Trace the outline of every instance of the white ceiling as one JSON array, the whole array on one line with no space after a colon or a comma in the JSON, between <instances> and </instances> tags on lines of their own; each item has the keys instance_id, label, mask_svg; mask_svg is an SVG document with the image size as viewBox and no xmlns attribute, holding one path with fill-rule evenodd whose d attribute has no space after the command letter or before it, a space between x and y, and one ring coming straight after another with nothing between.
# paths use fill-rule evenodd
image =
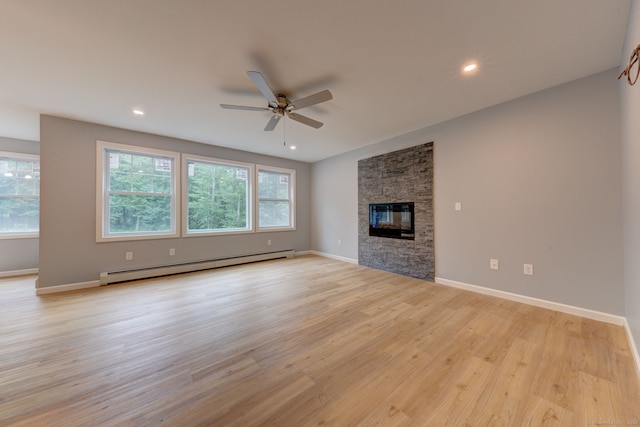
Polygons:
<instances>
[{"instance_id":1,"label":"white ceiling","mask_svg":"<svg viewBox=\"0 0 640 427\"><path fill-rule=\"evenodd\" d=\"M312 162L468 113L502 102L620 65L630 0L258 0L0 0L0 136L39 141L39 113L43 113ZM295 152L283 147L283 122L272 132L262 131L270 116L268 112L223 110L219 103L266 106L266 102L245 72L251 70L261 71L274 91L297 99L328 88L335 99L299 112L326 124L317 130L287 119L286 142L299 148ZM473 75L461 75L462 66L473 59L480 67ZM143 108L145 117L133 116L132 108Z\"/></svg>"}]
</instances>

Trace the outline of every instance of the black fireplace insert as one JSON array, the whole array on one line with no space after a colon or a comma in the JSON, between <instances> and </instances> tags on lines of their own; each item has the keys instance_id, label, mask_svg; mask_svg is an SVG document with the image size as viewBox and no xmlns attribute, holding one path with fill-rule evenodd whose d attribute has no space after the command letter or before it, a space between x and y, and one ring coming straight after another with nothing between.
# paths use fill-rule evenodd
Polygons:
<instances>
[{"instance_id":1,"label":"black fireplace insert","mask_svg":"<svg viewBox=\"0 0 640 427\"><path fill-rule=\"evenodd\" d=\"M369 235L373 236L402 239L414 240L415 235L414 224L414 202L405 202L403 203L378 203L369 205Z\"/></svg>"}]
</instances>

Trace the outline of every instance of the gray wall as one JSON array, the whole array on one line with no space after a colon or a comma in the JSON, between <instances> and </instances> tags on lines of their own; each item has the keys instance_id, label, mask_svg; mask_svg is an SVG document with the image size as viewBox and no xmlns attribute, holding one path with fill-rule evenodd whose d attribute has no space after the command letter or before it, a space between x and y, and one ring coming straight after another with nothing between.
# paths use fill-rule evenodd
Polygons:
<instances>
[{"instance_id":1,"label":"gray wall","mask_svg":"<svg viewBox=\"0 0 640 427\"><path fill-rule=\"evenodd\" d=\"M41 119L41 166L44 179L41 185L40 274L38 288L99 280L99 272L176 263L289 249L310 250L310 168L309 164L143 133L43 115ZM96 140L161 149L231 160L295 169L297 181L296 194L297 205L296 230L292 231L137 241L96 243ZM134 251L134 261L125 261L125 251ZM176 248L176 255L169 257L169 248ZM272 246L267 246L267 239L272 240Z\"/></svg>"},{"instance_id":2,"label":"gray wall","mask_svg":"<svg viewBox=\"0 0 640 427\"><path fill-rule=\"evenodd\" d=\"M640 80L633 86L629 86L625 79L620 85L622 108L622 137L624 168L624 261L625 283L625 313L636 344L640 346L640 119ZM636 0L632 4L625 46L622 54L623 64L621 68L627 65L631 52L640 42L640 2Z\"/></svg>"},{"instance_id":3,"label":"gray wall","mask_svg":"<svg viewBox=\"0 0 640 427\"><path fill-rule=\"evenodd\" d=\"M540 92L316 163L312 169L313 217L312 244L313 250L357 260L357 160L434 140L434 187L436 276L442 278L620 315L624 315L624 293L622 255L622 191L620 131L620 106L615 69ZM534 276L523 276L523 263L534 264ZM500 259L500 271L489 270L489 258ZM462 211L454 211L454 202L462 202Z\"/></svg>"},{"instance_id":4,"label":"gray wall","mask_svg":"<svg viewBox=\"0 0 640 427\"><path fill-rule=\"evenodd\" d=\"M38 238L0 239L0 273L9 272L16 272L22 270L34 269L38 267ZM0 137L0 151L4 151L31 154L39 154L39 142Z\"/></svg>"}]
</instances>

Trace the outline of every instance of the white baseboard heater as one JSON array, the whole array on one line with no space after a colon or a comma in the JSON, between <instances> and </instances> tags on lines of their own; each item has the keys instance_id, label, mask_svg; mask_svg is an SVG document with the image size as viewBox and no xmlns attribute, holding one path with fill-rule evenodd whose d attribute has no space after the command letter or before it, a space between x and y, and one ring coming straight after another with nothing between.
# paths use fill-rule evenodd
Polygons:
<instances>
[{"instance_id":1,"label":"white baseboard heater","mask_svg":"<svg viewBox=\"0 0 640 427\"><path fill-rule=\"evenodd\" d=\"M255 262L283 258L292 258L295 254L293 250L282 251L242 256L193 262L155 267L118 271L100 273L100 285L157 277L204 270Z\"/></svg>"}]
</instances>

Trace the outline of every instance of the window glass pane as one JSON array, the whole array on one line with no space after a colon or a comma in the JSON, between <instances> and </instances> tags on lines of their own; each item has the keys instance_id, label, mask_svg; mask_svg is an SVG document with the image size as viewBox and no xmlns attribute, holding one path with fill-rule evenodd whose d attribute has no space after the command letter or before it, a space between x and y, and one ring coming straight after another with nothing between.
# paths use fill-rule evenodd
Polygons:
<instances>
[{"instance_id":1,"label":"window glass pane","mask_svg":"<svg viewBox=\"0 0 640 427\"><path fill-rule=\"evenodd\" d=\"M155 176L153 179L153 188L155 193L162 193L167 194L171 193L171 175L167 176Z\"/></svg>"},{"instance_id":2,"label":"window glass pane","mask_svg":"<svg viewBox=\"0 0 640 427\"><path fill-rule=\"evenodd\" d=\"M109 183L109 191L131 191L132 187L131 180L131 174L127 173L123 173L113 169L110 170Z\"/></svg>"},{"instance_id":3,"label":"window glass pane","mask_svg":"<svg viewBox=\"0 0 640 427\"><path fill-rule=\"evenodd\" d=\"M153 193L153 174L155 170L155 165L154 158L149 156L133 155L132 158L132 192Z\"/></svg>"},{"instance_id":4,"label":"window glass pane","mask_svg":"<svg viewBox=\"0 0 640 427\"><path fill-rule=\"evenodd\" d=\"M109 182L108 190L113 191L131 191L131 155L126 153L108 152Z\"/></svg>"},{"instance_id":5,"label":"window glass pane","mask_svg":"<svg viewBox=\"0 0 640 427\"><path fill-rule=\"evenodd\" d=\"M170 159L164 158L155 158L155 166L156 174L163 174L167 175L171 173L172 167L172 163Z\"/></svg>"},{"instance_id":6,"label":"window glass pane","mask_svg":"<svg viewBox=\"0 0 640 427\"><path fill-rule=\"evenodd\" d=\"M11 174L11 175L15 174L16 170L16 160L9 158L0 158L0 173L4 175L6 175Z\"/></svg>"},{"instance_id":7,"label":"window glass pane","mask_svg":"<svg viewBox=\"0 0 640 427\"><path fill-rule=\"evenodd\" d=\"M155 236L176 235L178 215L177 208L177 193L175 171L177 153L162 152L158 150L98 142L98 147L103 166L102 179L105 184L105 192L99 195L98 203L101 207L102 215L97 220L99 233L97 237L98 241L111 238L151 238Z\"/></svg>"},{"instance_id":8,"label":"window glass pane","mask_svg":"<svg viewBox=\"0 0 640 427\"><path fill-rule=\"evenodd\" d=\"M188 222L187 227L188 231L246 230L250 229L249 218L249 169L245 167L204 162L190 161L187 164L187 189L188 195L187 210Z\"/></svg>"},{"instance_id":9,"label":"window glass pane","mask_svg":"<svg viewBox=\"0 0 640 427\"><path fill-rule=\"evenodd\" d=\"M291 170L273 169L267 167L258 169L258 228L293 228L295 207L293 201L295 171Z\"/></svg>"},{"instance_id":10,"label":"window glass pane","mask_svg":"<svg viewBox=\"0 0 640 427\"><path fill-rule=\"evenodd\" d=\"M4 194L5 195L13 195L17 194L16 184L16 180L12 172L5 172L0 175L0 195Z\"/></svg>"},{"instance_id":11,"label":"window glass pane","mask_svg":"<svg viewBox=\"0 0 640 427\"><path fill-rule=\"evenodd\" d=\"M284 199L289 199L289 188L290 174L286 173L273 172L259 171L259 198Z\"/></svg>"},{"instance_id":12,"label":"window glass pane","mask_svg":"<svg viewBox=\"0 0 640 427\"><path fill-rule=\"evenodd\" d=\"M22 176L28 174L32 174L34 169L33 161L27 160L18 160L16 163L16 169L18 173Z\"/></svg>"},{"instance_id":13,"label":"window glass pane","mask_svg":"<svg viewBox=\"0 0 640 427\"><path fill-rule=\"evenodd\" d=\"M171 194L172 170L173 160L168 158L131 154L127 153L109 152L109 190L117 192L153 193L166 194Z\"/></svg>"},{"instance_id":14,"label":"window glass pane","mask_svg":"<svg viewBox=\"0 0 640 427\"><path fill-rule=\"evenodd\" d=\"M39 228L39 200L40 166L38 160L29 158L0 157L0 233L14 233L18 234L25 233L37 233Z\"/></svg>"},{"instance_id":15,"label":"window glass pane","mask_svg":"<svg viewBox=\"0 0 640 427\"><path fill-rule=\"evenodd\" d=\"M152 174L154 169L154 165L153 158L148 156L132 155L132 172L135 174Z\"/></svg>"},{"instance_id":16,"label":"window glass pane","mask_svg":"<svg viewBox=\"0 0 640 427\"><path fill-rule=\"evenodd\" d=\"M37 195L36 188L36 181L31 174L23 175L17 177L17 193L21 195Z\"/></svg>"},{"instance_id":17,"label":"window glass pane","mask_svg":"<svg viewBox=\"0 0 640 427\"><path fill-rule=\"evenodd\" d=\"M0 197L0 233L37 233L39 229L39 198L35 197Z\"/></svg>"},{"instance_id":18,"label":"window glass pane","mask_svg":"<svg viewBox=\"0 0 640 427\"><path fill-rule=\"evenodd\" d=\"M168 196L134 195L130 194L112 194L109 198L109 207L110 233L166 232L171 231L172 215L172 197Z\"/></svg>"},{"instance_id":19,"label":"window glass pane","mask_svg":"<svg viewBox=\"0 0 640 427\"><path fill-rule=\"evenodd\" d=\"M131 172L132 160L132 155L128 153L109 152L109 166L110 170L116 170L122 173L127 173Z\"/></svg>"},{"instance_id":20,"label":"window glass pane","mask_svg":"<svg viewBox=\"0 0 640 427\"><path fill-rule=\"evenodd\" d=\"M0 158L0 174L3 174L9 171L10 170L9 163L9 159L4 158Z\"/></svg>"},{"instance_id":21,"label":"window glass pane","mask_svg":"<svg viewBox=\"0 0 640 427\"><path fill-rule=\"evenodd\" d=\"M290 205L288 201L281 201L261 200L259 206L259 227L286 227L291 225L290 216Z\"/></svg>"},{"instance_id":22,"label":"window glass pane","mask_svg":"<svg viewBox=\"0 0 640 427\"><path fill-rule=\"evenodd\" d=\"M143 173L144 172L136 173L134 172L132 175L132 191L134 192L153 193L153 176Z\"/></svg>"},{"instance_id":23,"label":"window glass pane","mask_svg":"<svg viewBox=\"0 0 640 427\"><path fill-rule=\"evenodd\" d=\"M18 188L18 179L19 175L18 168L18 162L22 163L22 161L9 158L2 158L0 161L0 194L9 195L16 195L20 194ZM23 177L25 174L23 171L22 173Z\"/></svg>"}]
</instances>

